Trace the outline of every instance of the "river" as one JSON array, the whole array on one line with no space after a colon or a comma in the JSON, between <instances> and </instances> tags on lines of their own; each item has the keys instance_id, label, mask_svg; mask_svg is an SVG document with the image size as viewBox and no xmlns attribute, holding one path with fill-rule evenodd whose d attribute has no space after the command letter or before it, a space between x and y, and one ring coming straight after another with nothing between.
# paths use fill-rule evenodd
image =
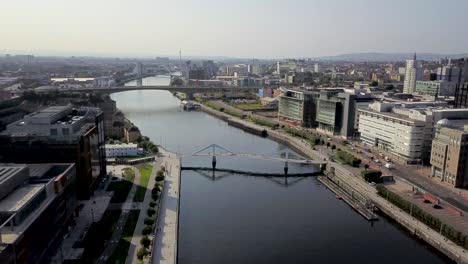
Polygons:
<instances>
[{"instance_id":1,"label":"river","mask_svg":"<svg viewBox=\"0 0 468 264\"><path fill-rule=\"evenodd\" d=\"M179 223L178 264L243 263L398 263L444 263L445 259L421 242L414 239L394 224L383 218L372 224L366 221L343 202L339 200L315 178L278 179L217 173L214 180L211 174L183 170L181 185L181 199ZM179 100L166 91L130 91L111 95L119 107L132 122L138 126L144 135L148 136L155 142L175 152L186 154L215 143L235 152L266 154L288 149L273 141L246 133L202 112L184 112L180 110ZM218 159L218 167L242 169L250 171L281 172L283 167L282 162L245 159L227 159ZM183 160L183 166L211 166L211 158L185 156ZM290 172L313 170L317 168L290 164Z\"/></svg>"}]
</instances>

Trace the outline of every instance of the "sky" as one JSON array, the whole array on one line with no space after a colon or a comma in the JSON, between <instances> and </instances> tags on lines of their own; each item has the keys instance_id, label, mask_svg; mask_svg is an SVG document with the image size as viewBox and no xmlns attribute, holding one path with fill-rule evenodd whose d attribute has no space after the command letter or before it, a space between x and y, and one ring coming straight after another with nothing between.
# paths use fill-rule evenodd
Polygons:
<instances>
[{"instance_id":1,"label":"sky","mask_svg":"<svg viewBox=\"0 0 468 264\"><path fill-rule=\"evenodd\" d=\"M242 58L267 58L314 57L363 52L422 52L451 54L468 52L468 19L465 14L468 9L468 0L273 0L62 0L0 0L0 53L25 53L38 55L113 56L134 56L139 57L176 56L181 49L184 56L222 56Z\"/></svg>"}]
</instances>

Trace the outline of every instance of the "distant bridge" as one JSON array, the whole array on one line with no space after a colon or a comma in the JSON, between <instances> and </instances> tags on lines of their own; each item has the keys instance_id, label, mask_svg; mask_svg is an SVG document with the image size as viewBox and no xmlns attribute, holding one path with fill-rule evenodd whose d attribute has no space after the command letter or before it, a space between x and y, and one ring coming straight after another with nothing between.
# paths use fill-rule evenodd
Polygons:
<instances>
[{"instance_id":1,"label":"distant bridge","mask_svg":"<svg viewBox=\"0 0 468 264\"><path fill-rule=\"evenodd\" d=\"M258 92L262 87L254 86L256 87L249 86L245 87L225 86L116 86L112 87L84 87L78 88L62 89L61 91L73 92L88 93L99 93L108 94L127 91L144 90L161 90L173 92L179 92L187 94L188 98L192 99L194 93L224 92L241 92L245 91Z\"/></svg>"}]
</instances>

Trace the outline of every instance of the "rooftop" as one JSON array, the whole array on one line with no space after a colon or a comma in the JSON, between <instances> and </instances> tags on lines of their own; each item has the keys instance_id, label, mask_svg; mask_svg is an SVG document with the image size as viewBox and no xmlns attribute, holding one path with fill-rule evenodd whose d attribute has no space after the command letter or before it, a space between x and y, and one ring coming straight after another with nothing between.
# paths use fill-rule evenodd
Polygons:
<instances>
[{"instance_id":1,"label":"rooftop","mask_svg":"<svg viewBox=\"0 0 468 264\"><path fill-rule=\"evenodd\" d=\"M71 108L70 104L66 106L52 106L42 110L32 113L28 115L29 117L38 118L46 118L51 117L55 115Z\"/></svg>"},{"instance_id":2,"label":"rooftop","mask_svg":"<svg viewBox=\"0 0 468 264\"><path fill-rule=\"evenodd\" d=\"M127 143L129 144L106 144L105 147L107 149L112 149L129 148L137 148L137 144L131 143Z\"/></svg>"},{"instance_id":3,"label":"rooftop","mask_svg":"<svg viewBox=\"0 0 468 264\"><path fill-rule=\"evenodd\" d=\"M24 165L13 165L9 166L0 166L0 183L4 180L10 177L18 172L24 168Z\"/></svg>"},{"instance_id":4,"label":"rooftop","mask_svg":"<svg viewBox=\"0 0 468 264\"><path fill-rule=\"evenodd\" d=\"M25 185L18 188L7 196L7 197L0 201L0 212L4 212L13 213L17 212L19 210L45 186L45 184L35 184L33 185Z\"/></svg>"}]
</instances>

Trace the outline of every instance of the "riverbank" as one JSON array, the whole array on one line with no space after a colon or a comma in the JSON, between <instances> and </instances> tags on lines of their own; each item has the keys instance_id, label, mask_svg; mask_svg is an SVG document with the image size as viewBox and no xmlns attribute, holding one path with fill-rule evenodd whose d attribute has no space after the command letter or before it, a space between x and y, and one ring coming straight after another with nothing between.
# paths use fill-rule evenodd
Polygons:
<instances>
[{"instance_id":1,"label":"riverbank","mask_svg":"<svg viewBox=\"0 0 468 264\"><path fill-rule=\"evenodd\" d=\"M414 218L411 217L406 213L397 208L383 198L378 196L375 189L359 178L359 175L354 171L335 162L329 161L328 155L312 149L308 143L276 130L251 123L247 121L207 107L203 105L201 110L230 124L250 133L263 135L289 147L302 155L312 159L327 161L327 172L334 176L343 177L342 180L353 185L355 191L370 201L375 205L383 212L405 228L454 261L461 263L468 263L468 255L465 249L455 244Z\"/></svg>"}]
</instances>

